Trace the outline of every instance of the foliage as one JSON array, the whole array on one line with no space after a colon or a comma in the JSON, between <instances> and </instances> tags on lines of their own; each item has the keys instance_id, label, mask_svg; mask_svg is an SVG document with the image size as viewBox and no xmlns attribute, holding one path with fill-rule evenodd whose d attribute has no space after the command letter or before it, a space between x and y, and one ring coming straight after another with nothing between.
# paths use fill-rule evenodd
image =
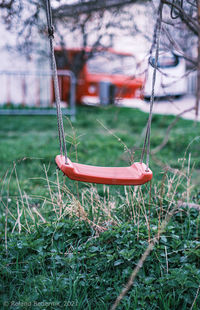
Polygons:
<instances>
[{"instance_id":1,"label":"foliage","mask_svg":"<svg viewBox=\"0 0 200 310\"><path fill-rule=\"evenodd\" d=\"M147 226L141 223L139 236L137 238L137 227L131 222L122 224L118 227L111 227L108 231L102 232L98 239L94 237L94 231L85 223L70 219L65 219L56 224L48 224L37 226L31 234L9 234L8 255L6 255L4 244L0 247L2 251L1 266L1 276L4 281L2 289L2 301L15 302L43 303L56 302L60 305L56 309L63 309L63 305L69 302L74 305L74 309L94 309L108 309L111 304L117 296L122 286L126 281L131 271L134 267L147 244ZM181 221L184 232L182 236L178 218L168 228L165 236L161 236L161 242L146 262L145 266L138 276L137 280L129 294L123 302L120 309L149 309L149 305L153 309L187 309L192 304L200 282L199 261L200 253L199 242L195 241L196 235L195 225L199 216L198 211L187 214L181 214ZM198 299L194 309L198 309L200 305ZM191 220L194 223L188 232Z\"/></svg>"}]
</instances>

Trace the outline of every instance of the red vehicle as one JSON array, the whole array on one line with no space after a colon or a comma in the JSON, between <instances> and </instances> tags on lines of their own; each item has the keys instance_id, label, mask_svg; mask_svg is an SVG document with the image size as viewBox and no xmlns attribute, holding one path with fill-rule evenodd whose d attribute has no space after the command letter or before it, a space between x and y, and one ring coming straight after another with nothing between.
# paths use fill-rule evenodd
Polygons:
<instances>
[{"instance_id":1,"label":"red vehicle","mask_svg":"<svg viewBox=\"0 0 200 310\"><path fill-rule=\"evenodd\" d=\"M80 49L82 48L67 49L55 48L55 54L58 70L69 70L73 71L77 79L76 92L76 99L77 103L82 103L89 98L94 101L99 99L100 93L100 83L103 81L110 82L110 84L114 86L114 95L115 99L134 98L142 98L142 89L144 85L144 79L134 76L136 68L135 58L131 54L127 53L117 52L112 49L106 49L100 48L93 50L90 48ZM69 77L62 77L60 82L61 88L61 100L66 101L69 96Z\"/></svg>"}]
</instances>

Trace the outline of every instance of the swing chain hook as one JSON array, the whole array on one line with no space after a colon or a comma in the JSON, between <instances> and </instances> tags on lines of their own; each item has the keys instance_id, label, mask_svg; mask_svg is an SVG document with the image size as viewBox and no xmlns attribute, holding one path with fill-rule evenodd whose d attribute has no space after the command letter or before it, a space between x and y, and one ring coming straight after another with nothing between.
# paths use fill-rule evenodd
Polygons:
<instances>
[{"instance_id":1,"label":"swing chain hook","mask_svg":"<svg viewBox=\"0 0 200 310\"><path fill-rule=\"evenodd\" d=\"M180 12L176 12L177 8L176 9L175 5L181 8L182 10L183 6L183 0L176 0L176 2L175 4L175 0L172 0L170 15L172 19L176 19L181 16L182 13L179 11Z\"/></svg>"},{"instance_id":2,"label":"swing chain hook","mask_svg":"<svg viewBox=\"0 0 200 310\"><path fill-rule=\"evenodd\" d=\"M53 40L54 36L54 29L52 19L52 13L50 1L51 0L47 0L46 3L46 8L47 22L48 32L49 38L52 38Z\"/></svg>"},{"instance_id":3,"label":"swing chain hook","mask_svg":"<svg viewBox=\"0 0 200 310\"><path fill-rule=\"evenodd\" d=\"M48 29L48 34L49 38L54 38L54 27L53 26L49 26Z\"/></svg>"}]
</instances>

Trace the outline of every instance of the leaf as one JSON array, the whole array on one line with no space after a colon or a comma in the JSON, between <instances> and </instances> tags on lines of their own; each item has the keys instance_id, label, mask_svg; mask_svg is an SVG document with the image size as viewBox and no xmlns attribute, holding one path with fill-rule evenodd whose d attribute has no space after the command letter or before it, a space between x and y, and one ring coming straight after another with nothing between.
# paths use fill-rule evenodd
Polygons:
<instances>
[{"instance_id":1,"label":"leaf","mask_svg":"<svg viewBox=\"0 0 200 310\"><path fill-rule=\"evenodd\" d=\"M167 243L167 238L165 236L161 236L160 239L165 243Z\"/></svg>"},{"instance_id":2,"label":"leaf","mask_svg":"<svg viewBox=\"0 0 200 310\"><path fill-rule=\"evenodd\" d=\"M56 232L54 235L54 240L58 241L57 240L62 236L62 233L60 233Z\"/></svg>"},{"instance_id":3,"label":"leaf","mask_svg":"<svg viewBox=\"0 0 200 310\"><path fill-rule=\"evenodd\" d=\"M114 266L117 266L123 263L124 261L121 259L118 260L114 262Z\"/></svg>"},{"instance_id":4,"label":"leaf","mask_svg":"<svg viewBox=\"0 0 200 310\"><path fill-rule=\"evenodd\" d=\"M180 258L180 262L183 263L187 262L188 258L187 260L187 256L183 256Z\"/></svg>"},{"instance_id":5,"label":"leaf","mask_svg":"<svg viewBox=\"0 0 200 310\"><path fill-rule=\"evenodd\" d=\"M99 248L95 246L93 246L90 248L90 252L93 253L99 251Z\"/></svg>"}]
</instances>

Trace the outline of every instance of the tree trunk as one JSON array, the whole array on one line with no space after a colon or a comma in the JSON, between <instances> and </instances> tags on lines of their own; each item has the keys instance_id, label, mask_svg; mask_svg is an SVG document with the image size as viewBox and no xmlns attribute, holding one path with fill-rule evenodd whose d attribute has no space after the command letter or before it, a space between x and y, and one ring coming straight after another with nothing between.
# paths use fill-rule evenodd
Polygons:
<instances>
[{"instance_id":1,"label":"tree trunk","mask_svg":"<svg viewBox=\"0 0 200 310\"><path fill-rule=\"evenodd\" d=\"M198 117L199 111L200 94L200 0L197 1L198 7L198 27L199 25L198 30L198 54L197 61L198 59L197 64L197 83L196 100L196 117Z\"/></svg>"}]
</instances>

